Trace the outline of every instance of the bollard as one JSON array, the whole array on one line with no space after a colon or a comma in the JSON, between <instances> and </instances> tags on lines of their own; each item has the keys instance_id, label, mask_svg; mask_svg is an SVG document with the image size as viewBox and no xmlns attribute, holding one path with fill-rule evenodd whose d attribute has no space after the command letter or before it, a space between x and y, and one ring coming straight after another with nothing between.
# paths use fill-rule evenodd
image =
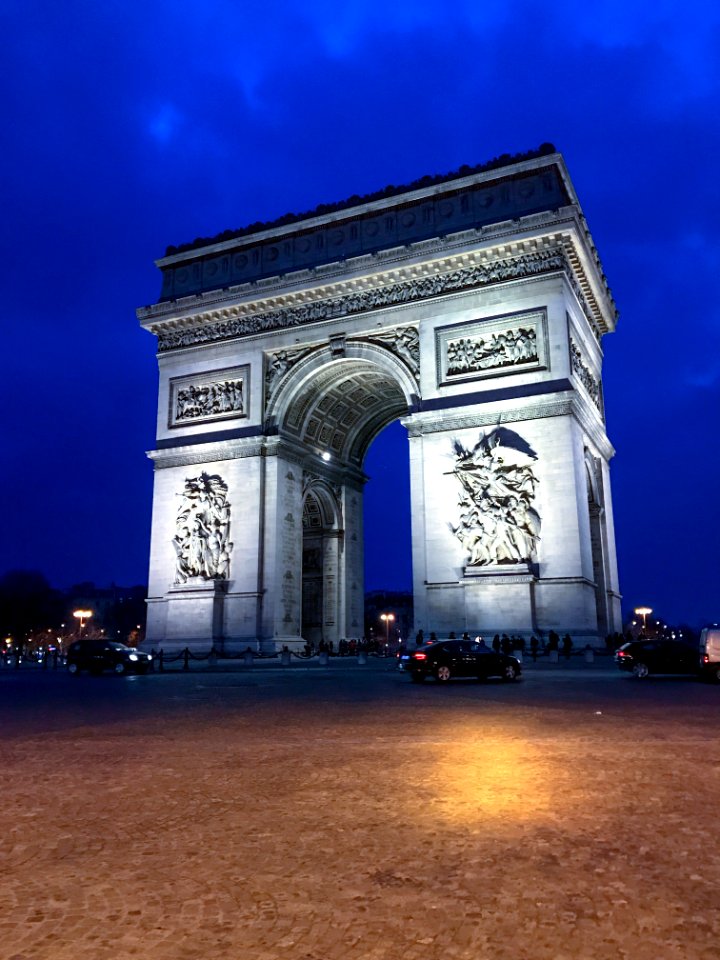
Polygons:
<instances>
[{"instance_id":1,"label":"bollard","mask_svg":"<svg viewBox=\"0 0 720 960\"><path fill-rule=\"evenodd\" d=\"M556 650L551 650L549 653L549 662L554 663L559 663L559 652Z\"/></svg>"},{"instance_id":2,"label":"bollard","mask_svg":"<svg viewBox=\"0 0 720 960\"><path fill-rule=\"evenodd\" d=\"M183 653L183 671L189 671L189 648L186 647Z\"/></svg>"},{"instance_id":3,"label":"bollard","mask_svg":"<svg viewBox=\"0 0 720 960\"><path fill-rule=\"evenodd\" d=\"M586 663L594 663L594 652L592 648L588 645L584 651L584 658Z\"/></svg>"},{"instance_id":4,"label":"bollard","mask_svg":"<svg viewBox=\"0 0 720 960\"><path fill-rule=\"evenodd\" d=\"M208 665L213 667L217 666L218 659L216 649L212 647L208 656Z\"/></svg>"},{"instance_id":5,"label":"bollard","mask_svg":"<svg viewBox=\"0 0 720 960\"><path fill-rule=\"evenodd\" d=\"M159 672L164 672L164 652L161 648L158 655L159 667Z\"/></svg>"},{"instance_id":6,"label":"bollard","mask_svg":"<svg viewBox=\"0 0 720 960\"><path fill-rule=\"evenodd\" d=\"M244 665L248 667L252 667L254 662L254 658L252 650L251 651L249 647L243 654Z\"/></svg>"},{"instance_id":7,"label":"bollard","mask_svg":"<svg viewBox=\"0 0 720 960\"><path fill-rule=\"evenodd\" d=\"M364 651L360 651L357 656L358 665L363 665L367 664L367 653Z\"/></svg>"},{"instance_id":8,"label":"bollard","mask_svg":"<svg viewBox=\"0 0 720 960\"><path fill-rule=\"evenodd\" d=\"M321 666L328 666L329 656L328 651L321 651L318 656L319 664Z\"/></svg>"},{"instance_id":9,"label":"bollard","mask_svg":"<svg viewBox=\"0 0 720 960\"><path fill-rule=\"evenodd\" d=\"M291 662L291 653L289 649L283 649L281 652L281 666L289 666Z\"/></svg>"}]
</instances>

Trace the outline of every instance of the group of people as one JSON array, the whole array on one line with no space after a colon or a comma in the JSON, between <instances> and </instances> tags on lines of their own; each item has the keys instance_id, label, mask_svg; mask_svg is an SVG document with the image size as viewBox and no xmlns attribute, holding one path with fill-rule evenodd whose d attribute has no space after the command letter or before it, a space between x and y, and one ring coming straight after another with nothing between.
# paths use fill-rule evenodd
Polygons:
<instances>
[{"instance_id":1,"label":"group of people","mask_svg":"<svg viewBox=\"0 0 720 960\"><path fill-rule=\"evenodd\" d=\"M513 654L516 650L523 654L529 650L534 662L539 655L561 650L567 660L572 655L573 641L570 635L566 633L561 640L560 636L552 629L548 634L547 640L533 636L527 641L521 635L495 634L492 640L491 645L495 653ZM422 628L416 635L415 642L417 647L426 642ZM431 632L427 642L437 642L437 636L435 632ZM462 633L462 639L468 641L472 639L468 632ZM447 639L457 639L455 632L450 632ZM487 645L484 639L480 637L476 637L483 645Z\"/></svg>"},{"instance_id":2,"label":"group of people","mask_svg":"<svg viewBox=\"0 0 720 960\"><path fill-rule=\"evenodd\" d=\"M337 644L337 651L333 641L321 639L317 644L313 641L307 641L304 646L304 652L306 656L312 656L318 653L326 652L331 656L355 656L359 653L382 653L380 642L372 636L369 640L364 637L360 639L340 639Z\"/></svg>"}]
</instances>

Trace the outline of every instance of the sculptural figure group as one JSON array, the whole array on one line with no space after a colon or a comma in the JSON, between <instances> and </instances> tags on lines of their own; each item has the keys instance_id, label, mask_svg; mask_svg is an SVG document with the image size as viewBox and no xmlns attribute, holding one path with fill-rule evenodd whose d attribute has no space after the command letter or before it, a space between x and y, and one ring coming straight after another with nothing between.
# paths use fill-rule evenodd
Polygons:
<instances>
[{"instance_id":1,"label":"sculptural figure group","mask_svg":"<svg viewBox=\"0 0 720 960\"><path fill-rule=\"evenodd\" d=\"M535 560L540 530L540 517L534 506L537 479L526 457L513 450L513 457L503 457L503 447L497 430L482 438L479 443L471 452L456 444L456 466L453 472L462 485L463 491L460 501L460 524L452 530L461 542L469 558L469 565L509 564Z\"/></svg>"},{"instance_id":2,"label":"sculptural figure group","mask_svg":"<svg viewBox=\"0 0 720 960\"><path fill-rule=\"evenodd\" d=\"M229 540L230 508L226 498L227 486L219 476L202 473L199 477L186 480L176 520L176 534L172 542L176 553L176 583L184 583L193 578L204 580L229 578L230 554L234 546Z\"/></svg>"},{"instance_id":3,"label":"sculptural figure group","mask_svg":"<svg viewBox=\"0 0 720 960\"><path fill-rule=\"evenodd\" d=\"M533 327L521 328L492 333L487 339L480 337L471 337L450 341L447 347L447 374L454 375L466 372L510 365L517 365L538 360L536 331Z\"/></svg>"},{"instance_id":4,"label":"sculptural figure group","mask_svg":"<svg viewBox=\"0 0 720 960\"><path fill-rule=\"evenodd\" d=\"M242 379L197 385L190 385L178 391L176 400L175 421L181 421L227 413L242 413L244 409L243 388L243 383Z\"/></svg>"}]
</instances>

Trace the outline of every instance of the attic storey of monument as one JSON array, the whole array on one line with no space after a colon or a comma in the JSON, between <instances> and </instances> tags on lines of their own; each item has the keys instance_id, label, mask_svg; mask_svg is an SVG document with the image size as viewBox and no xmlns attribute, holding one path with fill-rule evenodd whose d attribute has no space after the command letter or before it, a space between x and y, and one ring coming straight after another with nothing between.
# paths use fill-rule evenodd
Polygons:
<instances>
[{"instance_id":1,"label":"attic storey of monument","mask_svg":"<svg viewBox=\"0 0 720 960\"><path fill-rule=\"evenodd\" d=\"M164 276L160 300L137 311L142 325L158 337L160 375L155 472L147 636L156 644L226 649L300 647L308 640L358 639L363 633L363 462L371 441L387 424L400 417L409 434L415 627L430 630L541 634L555 628L591 643L621 626L609 470L613 449L606 435L602 397L602 336L615 328L616 310L562 156L546 148L488 169L477 168L176 251L157 262Z\"/></svg>"}]
</instances>

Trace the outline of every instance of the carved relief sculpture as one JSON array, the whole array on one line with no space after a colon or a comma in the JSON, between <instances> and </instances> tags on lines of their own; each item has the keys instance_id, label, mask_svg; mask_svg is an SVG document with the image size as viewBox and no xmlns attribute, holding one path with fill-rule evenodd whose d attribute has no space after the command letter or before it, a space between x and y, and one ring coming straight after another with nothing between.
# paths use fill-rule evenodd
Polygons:
<instances>
[{"instance_id":1,"label":"carved relief sculpture","mask_svg":"<svg viewBox=\"0 0 720 960\"><path fill-rule=\"evenodd\" d=\"M601 401L599 381L593 375L583 359L582 353L571 337L570 342L571 361L573 371L580 380L599 410L601 409Z\"/></svg>"},{"instance_id":2,"label":"carved relief sculpture","mask_svg":"<svg viewBox=\"0 0 720 960\"><path fill-rule=\"evenodd\" d=\"M348 295L296 306L284 307L246 317L239 317L210 323L184 330L158 331L158 344L160 352L251 334L286 328L425 299L479 286L544 274L561 270L571 275L572 269L562 248L557 247L493 262L412 279L408 281L392 283ZM578 287L577 294L583 307L587 310L582 292Z\"/></svg>"},{"instance_id":3,"label":"carved relief sculpture","mask_svg":"<svg viewBox=\"0 0 720 960\"><path fill-rule=\"evenodd\" d=\"M451 528L462 544L469 558L469 565L513 564L536 561L541 520L534 504L538 482L531 465L537 457L527 443L517 434L505 428L497 428L488 434L483 434L473 450L467 450L455 442L456 467L452 472L461 484L460 523Z\"/></svg>"},{"instance_id":4,"label":"carved relief sculpture","mask_svg":"<svg viewBox=\"0 0 720 960\"><path fill-rule=\"evenodd\" d=\"M227 486L219 475L209 475L203 472L198 478L186 479L178 511L176 523L176 534L172 542L176 553L176 572L175 583L181 584L191 579L209 580L228 579L231 553L234 545L229 541L230 519L230 508L227 502Z\"/></svg>"},{"instance_id":5,"label":"carved relief sculpture","mask_svg":"<svg viewBox=\"0 0 720 960\"><path fill-rule=\"evenodd\" d=\"M407 326L380 333L374 332L368 336L368 340L378 342L389 348L402 359L416 377L419 375L420 365L420 356L419 335L417 327Z\"/></svg>"},{"instance_id":6,"label":"carved relief sculpture","mask_svg":"<svg viewBox=\"0 0 720 960\"><path fill-rule=\"evenodd\" d=\"M185 421L200 418L212 417L219 414L234 412L241 414L244 412L243 390L243 383L242 379L203 384L198 386L191 384L177 391L175 414L175 422Z\"/></svg>"},{"instance_id":7,"label":"carved relief sculpture","mask_svg":"<svg viewBox=\"0 0 720 960\"><path fill-rule=\"evenodd\" d=\"M538 361L537 335L534 327L521 327L496 332L485 338L479 336L447 341L447 375L452 375L507 366L521 366L521 365Z\"/></svg>"},{"instance_id":8,"label":"carved relief sculpture","mask_svg":"<svg viewBox=\"0 0 720 960\"><path fill-rule=\"evenodd\" d=\"M242 417L247 416L247 399L249 370L248 365L203 374L197 374L171 379L169 383L170 392L169 405L169 427L175 427L204 421Z\"/></svg>"}]
</instances>

